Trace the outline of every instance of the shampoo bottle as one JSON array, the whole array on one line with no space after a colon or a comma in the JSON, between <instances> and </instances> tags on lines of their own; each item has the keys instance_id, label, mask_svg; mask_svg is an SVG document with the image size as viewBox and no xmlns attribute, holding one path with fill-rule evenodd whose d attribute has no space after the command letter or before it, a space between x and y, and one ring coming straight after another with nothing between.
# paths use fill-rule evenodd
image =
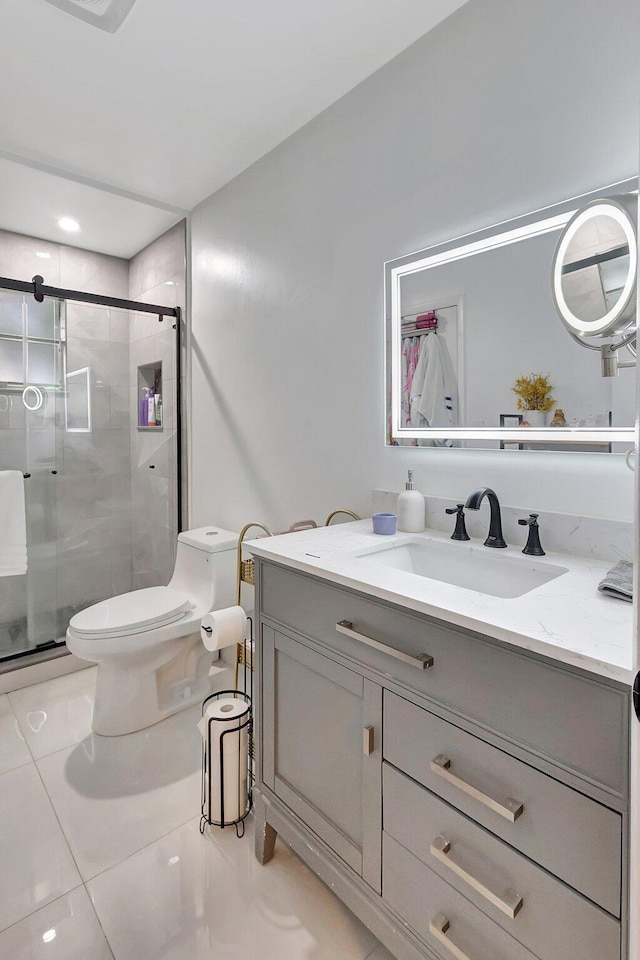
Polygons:
<instances>
[{"instance_id":1,"label":"shampoo bottle","mask_svg":"<svg viewBox=\"0 0 640 960\"><path fill-rule=\"evenodd\" d=\"M148 399L147 388L143 388L143 392L142 397L140 401L139 420L139 426L144 427L148 426Z\"/></svg>"},{"instance_id":2,"label":"shampoo bottle","mask_svg":"<svg viewBox=\"0 0 640 960\"><path fill-rule=\"evenodd\" d=\"M422 532L425 528L425 500L423 495L418 491L414 489L413 476L413 471L409 469L406 490L399 494L397 502L398 530L404 532Z\"/></svg>"}]
</instances>

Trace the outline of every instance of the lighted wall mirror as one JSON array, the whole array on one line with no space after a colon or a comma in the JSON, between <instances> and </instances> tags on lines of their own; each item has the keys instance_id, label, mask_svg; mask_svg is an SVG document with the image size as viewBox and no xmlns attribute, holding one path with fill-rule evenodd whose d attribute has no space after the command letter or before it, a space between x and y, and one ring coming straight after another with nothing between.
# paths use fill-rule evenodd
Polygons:
<instances>
[{"instance_id":1,"label":"lighted wall mirror","mask_svg":"<svg viewBox=\"0 0 640 960\"><path fill-rule=\"evenodd\" d=\"M90 433L92 429L90 376L90 368L86 367L65 374L65 428L68 433Z\"/></svg>"},{"instance_id":2,"label":"lighted wall mirror","mask_svg":"<svg viewBox=\"0 0 640 960\"><path fill-rule=\"evenodd\" d=\"M635 417L635 372L632 368L635 342L637 178L633 178L385 263L386 336L387 442L396 445L614 452L624 453L633 442ZM606 364L603 349L613 342L613 362Z\"/></svg>"}]
</instances>

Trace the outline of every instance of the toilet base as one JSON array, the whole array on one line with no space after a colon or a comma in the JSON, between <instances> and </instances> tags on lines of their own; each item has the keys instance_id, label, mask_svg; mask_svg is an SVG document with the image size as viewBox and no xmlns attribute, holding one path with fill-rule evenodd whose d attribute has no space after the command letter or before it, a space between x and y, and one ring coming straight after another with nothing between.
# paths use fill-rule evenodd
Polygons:
<instances>
[{"instance_id":1,"label":"toilet base","mask_svg":"<svg viewBox=\"0 0 640 960\"><path fill-rule=\"evenodd\" d=\"M165 698L163 703L158 703L155 687L155 675L151 674L144 678L135 678L135 683L129 684L127 690L123 682L119 689L117 709L114 710L110 691L114 689L111 684L115 681L118 685L125 678L121 676L105 676L101 685L99 668L92 722L92 729L95 734L107 737L123 736L146 728L198 703L202 702L211 692L211 684L208 679L189 684L185 682L183 691L176 690L174 696ZM147 681L141 684L141 679Z\"/></svg>"},{"instance_id":2,"label":"toilet base","mask_svg":"<svg viewBox=\"0 0 640 960\"><path fill-rule=\"evenodd\" d=\"M211 663L211 653L205 650L198 635L194 634L175 644L168 644L156 654L156 668L141 669L142 663L132 658L121 660L104 660L98 663L96 689L92 721L93 732L102 736L122 736L145 728L197 703L201 703L210 693L209 671Z\"/></svg>"}]
</instances>

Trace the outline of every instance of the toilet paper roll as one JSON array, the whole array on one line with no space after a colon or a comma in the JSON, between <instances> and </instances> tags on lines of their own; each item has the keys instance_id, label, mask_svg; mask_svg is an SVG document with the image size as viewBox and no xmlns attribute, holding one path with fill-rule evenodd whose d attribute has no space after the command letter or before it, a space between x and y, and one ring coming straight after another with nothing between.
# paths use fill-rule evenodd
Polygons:
<instances>
[{"instance_id":1,"label":"toilet paper roll","mask_svg":"<svg viewBox=\"0 0 640 960\"><path fill-rule=\"evenodd\" d=\"M224 823L236 821L246 813L248 804L248 726L236 729L248 719L247 704L243 699L227 697L214 700L208 705L198 727L206 743L210 736L210 753L207 745L207 763L211 762L210 777L205 779L204 815L210 820L219 824L222 820L222 771L224 775ZM209 815L209 779L211 784L211 815Z\"/></svg>"},{"instance_id":2,"label":"toilet paper roll","mask_svg":"<svg viewBox=\"0 0 640 960\"><path fill-rule=\"evenodd\" d=\"M237 643L242 643L245 639L247 628L247 619L244 609L240 606L233 606L208 613L201 620L201 637L206 649L213 652Z\"/></svg>"}]
</instances>

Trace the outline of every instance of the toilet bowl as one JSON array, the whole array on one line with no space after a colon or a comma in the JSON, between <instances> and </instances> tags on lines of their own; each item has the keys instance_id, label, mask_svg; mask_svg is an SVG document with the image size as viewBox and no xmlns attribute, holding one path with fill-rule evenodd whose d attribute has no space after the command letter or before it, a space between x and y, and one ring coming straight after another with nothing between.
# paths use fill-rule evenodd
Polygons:
<instances>
[{"instance_id":1,"label":"toilet bowl","mask_svg":"<svg viewBox=\"0 0 640 960\"><path fill-rule=\"evenodd\" d=\"M72 617L66 635L67 647L75 656L98 664L92 727L94 732L106 736L118 736L145 728L205 698L211 692L208 676L213 654L205 649L200 637L201 618L208 612L235 604L237 533L210 526L179 533L174 574L168 586L155 586L120 595L88 607Z\"/></svg>"}]
</instances>

